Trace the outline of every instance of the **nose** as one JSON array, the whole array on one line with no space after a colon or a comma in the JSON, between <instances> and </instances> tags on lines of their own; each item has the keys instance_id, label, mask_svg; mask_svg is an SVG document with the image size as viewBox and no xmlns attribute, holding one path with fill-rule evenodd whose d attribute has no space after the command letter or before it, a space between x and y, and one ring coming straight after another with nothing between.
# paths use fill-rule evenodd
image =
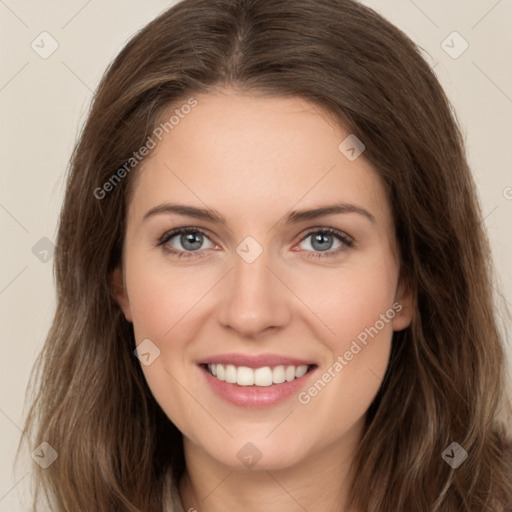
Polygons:
<instances>
[{"instance_id":1,"label":"nose","mask_svg":"<svg viewBox=\"0 0 512 512\"><path fill-rule=\"evenodd\" d=\"M225 278L221 291L222 295L217 312L219 323L226 328L236 331L239 337L256 339L271 330L279 330L283 328L289 323L291 316L291 302L292 294L282 282L286 280L273 267L277 267L269 261L268 253L264 251L256 260L249 263L236 254L234 258L234 267Z\"/></svg>"}]
</instances>

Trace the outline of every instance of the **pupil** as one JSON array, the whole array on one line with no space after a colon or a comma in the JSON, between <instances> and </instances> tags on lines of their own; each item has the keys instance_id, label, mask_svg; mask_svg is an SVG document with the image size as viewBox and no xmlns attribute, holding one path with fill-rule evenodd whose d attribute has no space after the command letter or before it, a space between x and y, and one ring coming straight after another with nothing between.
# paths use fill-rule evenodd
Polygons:
<instances>
[{"instance_id":1,"label":"pupil","mask_svg":"<svg viewBox=\"0 0 512 512\"><path fill-rule=\"evenodd\" d=\"M332 237L331 236L327 234L317 234L314 238L312 246L322 251L327 250L331 247L327 247L329 246L331 241L328 239ZM315 247L315 242L317 242L320 244L319 247Z\"/></svg>"},{"instance_id":2,"label":"pupil","mask_svg":"<svg viewBox=\"0 0 512 512\"><path fill-rule=\"evenodd\" d=\"M182 235L182 239L181 242L183 246L184 247L193 250L198 249L201 245L201 240L199 239L200 235L195 233L187 233L189 234ZM194 245L194 241L195 237L197 239L195 242L195 247ZM191 247L186 244L192 244L192 247Z\"/></svg>"}]
</instances>

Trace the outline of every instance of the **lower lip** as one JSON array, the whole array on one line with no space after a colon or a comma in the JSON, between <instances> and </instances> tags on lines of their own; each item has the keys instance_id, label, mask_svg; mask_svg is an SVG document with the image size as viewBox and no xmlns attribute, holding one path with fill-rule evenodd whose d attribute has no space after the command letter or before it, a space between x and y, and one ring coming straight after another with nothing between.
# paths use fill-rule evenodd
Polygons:
<instances>
[{"instance_id":1,"label":"lower lip","mask_svg":"<svg viewBox=\"0 0 512 512\"><path fill-rule=\"evenodd\" d=\"M250 408L261 408L270 407L283 402L291 396L298 393L304 387L306 382L317 369L314 367L301 377L289 382L267 386L242 386L235 384L222 381L211 375L204 366L199 366L212 389L218 396L236 406Z\"/></svg>"}]
</instances>

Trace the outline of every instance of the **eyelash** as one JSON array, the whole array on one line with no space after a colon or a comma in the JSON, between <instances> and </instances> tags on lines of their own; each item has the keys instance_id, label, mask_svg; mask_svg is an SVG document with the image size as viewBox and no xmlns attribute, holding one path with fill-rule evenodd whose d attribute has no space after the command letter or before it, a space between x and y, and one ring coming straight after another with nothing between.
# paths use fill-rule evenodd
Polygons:
<instances>
[{"instance_id":1,"label":"eyelash","mask_svg":"<svg viewBox=\"0 0 512 512\"><path fill-rule=\"evenodd\" d=\"M312 258L316 258L333 257L338 255L343 251L353 246L354 242L351 238L342 232L332 228L316 228L308 232L299 242L300 244L310 236L314 234L325 234L332 235L342 242L342 246L335 250L323 251L309 251L307 257ZM210 238L206 232L201 229L192 227L178 228L164 234L158 241L155 246L160 247L167 253L179 258L202 257L201 250L193 251L183 251L171 249L164 247L166 243L177 235L186 234L201 234L206 237Z\"/></svg>"}]
</instances>

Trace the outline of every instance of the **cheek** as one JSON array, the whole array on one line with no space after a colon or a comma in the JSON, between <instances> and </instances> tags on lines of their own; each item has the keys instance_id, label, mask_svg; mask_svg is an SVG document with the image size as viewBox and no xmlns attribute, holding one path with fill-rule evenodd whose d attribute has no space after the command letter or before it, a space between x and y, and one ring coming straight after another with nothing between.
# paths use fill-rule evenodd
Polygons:
<instances>
[{"instance_id":1,"label":"cheek","mask_svg":"<svg viewBox=\"0 0 512 512\"><path fill-rule=\"evenodd\" d=\"M339 414L347 420L347 411L351 411L349 417L356 417L363 414L377 392L388 365L393 330L392 321L400 308L394 301L398 271L390 260L383 259L361 267L347 269L340 273L335 280L322 283L324 292L313 295L316 304L313 308L334 333L324 330L321 338L330 355L320 372L314 388L305 389L302 402L304 404L310 400L317 403L312 407L322 409L324 414L317 416L326 422L329 415L337 416L338 404L344 412ZM322 398L314 398L322 394Z\"/></svg>"},{"instance_id":2,"label":"cheek","mask_svg":"<svg viewBox=\"0 0 512 512\"><path fill-rule=\"evenodd\" d=\"M378 391L388 365L393 332L392 321L399 309L397 305L393 308L397 275L397 269L388 262L384 264L373 264L360 271L352 269L340 276L339 284L330 287L329 296L318 300L318 304L323 304L322 314L326 323L337 333L331 336L327 334L323 336L324 343L331 353L331 358L319 372L316 381L299 395L298 400L310 414L316 424L323 424L326 436L335 436L346 429L365 413Z\"/></svg>"},{"instance_id":3,"label":"cheek","mask_svg":"<svg viewBox=\"0 0 512 512\"><path fill-rule=\"evenodd\" d=\"M126 263L127 286L136 344L140 344L144 340L149 339L159 348L158 356L146 366L141 358L141 368L153 396L170 420L183 432L189 432L191 424L200 424L202 420L201 410L191 407L190 383L195 381L189 373L186 346L191 336L196 310L193 306L207 290L207 286L201 284L201 280L195 281L192 272L177 270L171 271L161 265L149 265L142 255L132 255L132 259L127 258Z\"/></svg>"},{"instance_id":4,"label":"cheek","mask_svg":"<svg viewBox=\"0 0 512 512\"><path fill-rule=\"evenodd\" d=\"M194 337L195 332L201 323L197 316L201 311L200 300L214 284L213 277L204 271L200 278L196 269L183 267L171 269L168 264L159 262L148 264L149 258L143 254L132 254L126 260L126 270L127 286L136 345L149 338L158 348L158 355L148 366L142 363L141 367L148 385L154 397L170 419L181 431L187 432L191 424L200 424L203 419L201 409L191 407L190 392L197 377L191 373L190 362L187 358L187 346Z\"/></svg>"},{"instance_id":5,"label":"cheek","mask_svg":"<svg viewBox=\"0 0 512 512\"><path fill-rule=\"evenodd\" d=\"M332 351L338 352L347 350L351 340L355 339L361 334L360 338L364 338L364 332L377 324L377 328L386 338L392 334L392 326L391 321L394 317L396 312L392 308L396 291L397 269L388 262L383 261L355 268L342 269L335 277L330 276L324 280L318 279L315 287L304 288L303 294L308 297L311 308L331 331L324 329L325 333L322 337L329 345ZM383 323L381 315L385 317Z\"/></svg>"},{"instance_id":6,"label":"cheek","mask_svg":"<svg viewBox=\"0 0 512 512\"><path fill-rule=\"evenodd\" d=\"M152 265L142 258L133 257L132 261L127 261L127 286L134 329L137 342L144 338L156 339L162 341L172 335L173 330L187 323L194 315L194 308L199 300L212 286L209 282L208 276L203 274L203 278L198 278L198 273L194 273L193 269L183 268L170 271L169 266L160 264Z\"/></svg>"}]
</instances>

